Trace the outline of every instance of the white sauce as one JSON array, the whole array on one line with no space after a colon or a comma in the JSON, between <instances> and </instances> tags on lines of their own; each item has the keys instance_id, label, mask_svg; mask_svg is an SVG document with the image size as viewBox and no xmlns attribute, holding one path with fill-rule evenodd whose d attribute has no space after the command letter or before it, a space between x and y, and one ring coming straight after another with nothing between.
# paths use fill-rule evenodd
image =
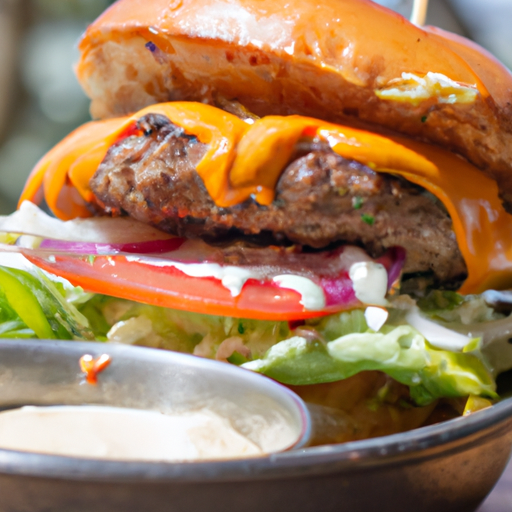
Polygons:
<instances>
[{"instance_id":1,"label":"white sauce","mask_svg":"<svg viewBox=\"0 0 512 512\"><path fill-rule=\"evenodd\" d=\"M229 290L233 297L240 295L242 289L247 280L252 279L261 279L262 277L257 270L233 266L223 266L216 263L185 263L173 261L152 260L150 261L143 257L135 256L127 256L127 261L136 261L160 267L174 267L188 276L201 278L212 277L221 281L222 285ZM289 274L285 274L273 277L273 282L282 288L291 289L302 295L300 303L308 310L314 311L321 310L325 307L325 296L322 288L306 277Z\"/></svg>"},{"instance_id":2,"label":"white sauce","mask_svg":"<svg viewBox=\"0 0 512 512\"><path fill-rule=\"evenodd\" d=\"M233 297L239 296L246 281L251 278L257 278L257 274L246 269L233 266L224 266L214 263L182 263L174 262L173 266L187 275L193 277L212 277L220 280L223 286L228 289Z\"/></svg>"},{"instance_id":3,"label":"white sauce","mask_svg":"<svg viewBox=\"0 0 512 512\"><path fill-rule=\"evenodd\" d=\"M208 410L169 415L149 411L102 406L63 406L41 407L29 406L0 413L0 447L7 449L68 456L119 460L176 461L234 458L262 455L262 450L232 427L228 420Z\"/></svg>"},{"instance_id":4,"label":"white sauce","mask_svg":"<svg viewBox=\"0 0 512 512\"><path fill-rule=\"evenodd\" d=\"M300 302L306 310L315 311L322 310L325 306L326 302L323 289L308 278L289 274L275 276L272 281L279 285L279 287L293 290L300 294L301 298Z\"/></svg>"},{"instance_id":5,"label":"white sauce","mask_svg":"<svg viewBox=\"0 0 512 512\"><path fill-rule=\"evenodd\" d=\"M365 304L378 305L384 306L388 304L386 299L388 284L388 276L385 268L382 264L371 262L361 262L355 263L350 267L349 276L352 281L355 294L358 300Z\"/></svg>"},{"instance_id":6,"label":"white sauce","mask_svg":"<svg viewBox=\"0 0 512 512\"><path fill-rule=\"evenodd\" d=\"M368 307L365 311L364 315L369 328L376 332L380 330L387 320L389 315L388 311L385 309L377 307Z\"/></svg>"},{"instance_id":7,"label":"white sauce","mask_svg":"<svg viewBox=\"0 0 512 512\"><path fill-rule=\"evenodd\" d=\"M154 260L148 261L141 257L136 257L128 256L127 261L136 261L160 267L174 267L188 276L201 278L212 277L221 281L222 285L229 290L232 296L235 297L239 295L246 281L252 278L259 279L258 273L244 268L233 266L222 266L216 263L183 263L172 261L162 261Z\"/></svg>"}]
</instances>

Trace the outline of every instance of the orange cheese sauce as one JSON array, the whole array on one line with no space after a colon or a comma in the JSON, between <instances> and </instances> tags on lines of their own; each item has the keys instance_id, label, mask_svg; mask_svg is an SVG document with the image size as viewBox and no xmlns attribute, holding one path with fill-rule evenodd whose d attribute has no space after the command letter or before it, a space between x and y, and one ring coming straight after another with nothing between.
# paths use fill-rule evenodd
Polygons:
<instances>
[{"instance_id":1,"label":"orange cheese sauce","mask_svg":"<svg viewBox=\"0 0 512 512\"><path fill-rule=\"evenodd\" d=\"M20 200L39 201L42 190L49 207L61 219L90 216L86 203L94 200L88 184L112 144L134 132L136 120L149 113L164 115L208 146L208 151L196 168L215 203L222 208L238 204L252 196L262 205L272 203L276 183L290 158L299 139L305 136L316 136L326 140L334 151L344 157L360 161L377 171L399 175L423 187L441 200L451 216L458 244L468 269L468 278L460 289L460 293L478 293L489 288L503 289L512 286L512 216L506 213L498 196L497 184L468 162L445 150L400 136L385 136L301 116L269 116L249 125L233 115L211 106L189 102L176 102L150 106L129 117L86 124L68 136L42 159L31 174Z\"/></svg>"}]
</instances>

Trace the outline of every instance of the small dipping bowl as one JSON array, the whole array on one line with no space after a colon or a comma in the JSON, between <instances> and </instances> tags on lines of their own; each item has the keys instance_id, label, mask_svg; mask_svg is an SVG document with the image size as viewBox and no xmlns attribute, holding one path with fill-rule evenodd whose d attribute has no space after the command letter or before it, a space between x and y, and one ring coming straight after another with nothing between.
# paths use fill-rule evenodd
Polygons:
<instances>
[{"instance_id":1,"label":"small dipping bowl","mask_svg":"<svg viewBox=\"0 0 512 512\"><path fill-rule=\"evenodd\" d=\"M301 399L288 389L265 377L228 364L172 352L113 344L44 341L1 341L0 346L0 410L8 410L28 405L43 406L70 406L97 405L156 412L173 416L194 414L205 410L227 420L231 427L259 449L265 455L301 447L306 444L310 435L310 420L308 411ZM98 374L96 384L88 383L80 368L79 359L86 354L95 358L107 354L110 358L110 364ZM217 453L215 459L229 458ZM213 442L222 443L213 436ZM67 435L64 428L61 436Z\"/></svg>"}]
</instances>

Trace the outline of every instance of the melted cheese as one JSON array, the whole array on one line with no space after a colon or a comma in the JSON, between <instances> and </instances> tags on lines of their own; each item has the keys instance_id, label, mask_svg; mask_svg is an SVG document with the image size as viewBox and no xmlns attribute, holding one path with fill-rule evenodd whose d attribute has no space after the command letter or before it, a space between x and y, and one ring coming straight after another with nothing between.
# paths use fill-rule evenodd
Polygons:
<instances>
[{"instance_id":1,"label":"melted cheese","mask_svg":"<svg viewBox=\"0 0 512 512\"><path fill-rule=\"evenodd\" d=\"M210 147L196 169L215 203L221 207L238 204L252 196L261 204L270 204L274 197L276 183L298 140L305 136L317 136L328 142L334 151L344 157L357 160L380 172L397 174L423 187L441 200L450 214L460 250L467 265L468 277L460 291L464 293L478 293L490 288L506 288L512 285L512 217L506 213L498 196L497 184L473 166L450 152L399 136L382 136L301 116L270 116L249 125L232 115L208 105L182 102L150 106L130 117L84 125L59 144L43 158L31 175L20 201L41 199L41 185L48 204L57 216L65 219L89 215L84 203L93 199L87 184L112 144L133 132L136 120L149 113L162 114Z\"/></svg>"},{"instance_id":2,"label":"melted cheese","mask_svg":"<svg viewBox=\"0 0 512 512\"><path fill-rule=\"evenodd\" d=\"M423 187L440 199L447 209L451 217L459 248L466 263L469 275L460 290L463 294L480 293L489 288L502 289L509 288L512 284L512 216L505 211L499 198L499 193L497 183L469 163L456 155L437 147L410 140L404 137L393 136L393 140L423 155L436 165L437 170L432 173L417 170L413 172L394 172Z\"/></svg>"}]
</instances>

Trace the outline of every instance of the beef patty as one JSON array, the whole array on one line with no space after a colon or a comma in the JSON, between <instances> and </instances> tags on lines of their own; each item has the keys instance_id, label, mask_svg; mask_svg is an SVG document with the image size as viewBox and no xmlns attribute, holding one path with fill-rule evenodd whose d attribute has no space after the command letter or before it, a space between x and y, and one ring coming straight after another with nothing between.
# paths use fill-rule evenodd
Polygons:
<instances>
[{"instance_id":1,"label":"beef patty","mask_svg":"<svg viewBox=\"0 0 512 512\"><path fill-rule=\"evenodd\" d=\"M343 158L318 141L299 145L295 156L283 172L277 185L275 199L270 206L261 206L252 199L230 208L220 208L213 202L195 168L208 148L160 115L147 115L138 122L145 135L129 137L112 146L91 181L91 187L98 201L96 208L107 214L127 215L176 235L214 240L250 235L252 241L259 237L275 244L297 243L312 248L320 248L343 242L362 246L373 256L378 256L390 247L401 246L408 252L404 272L432 272L438 283L459 280L465 276L466 268L453 232L451 220L444 207L422 189L390 174L378 173L361 163Z\"/></svg>"}]
</instances>

